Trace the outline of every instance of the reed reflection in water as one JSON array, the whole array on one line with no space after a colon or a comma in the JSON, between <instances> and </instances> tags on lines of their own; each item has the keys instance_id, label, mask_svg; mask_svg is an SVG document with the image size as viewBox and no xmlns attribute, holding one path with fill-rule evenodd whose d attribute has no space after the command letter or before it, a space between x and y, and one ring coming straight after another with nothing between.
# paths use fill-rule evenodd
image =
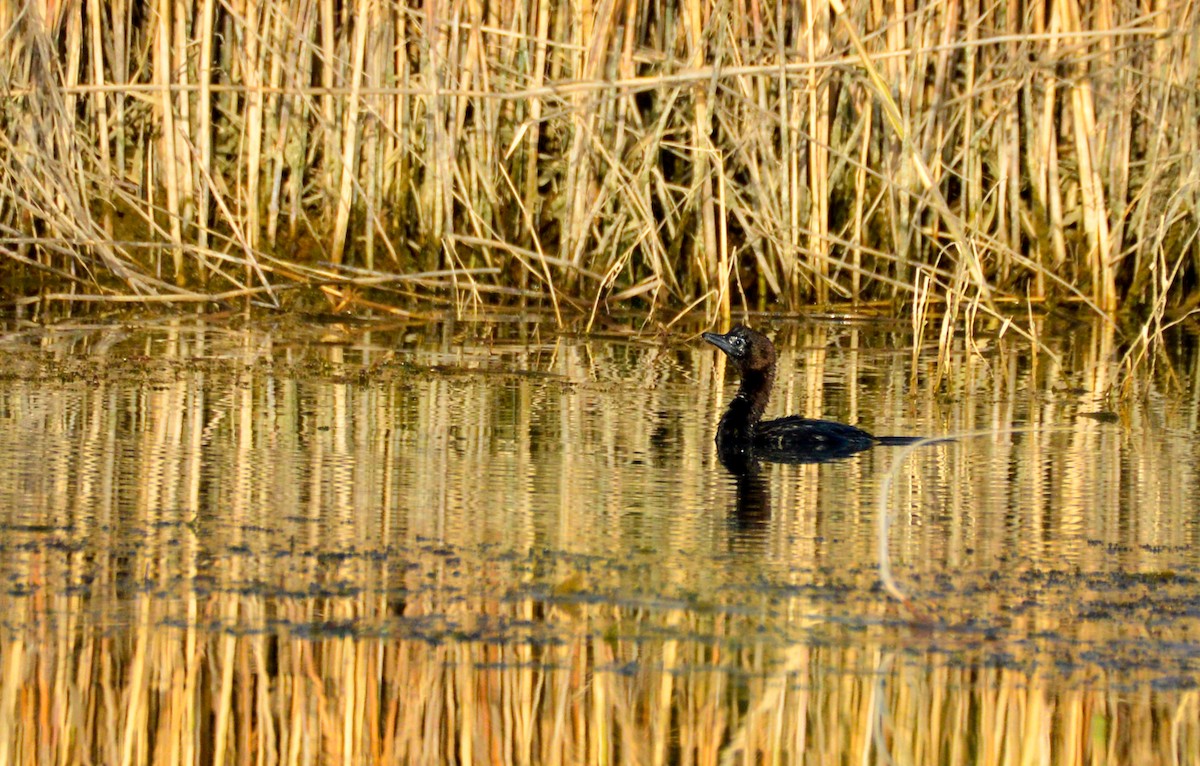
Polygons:
<instances>
[{"instance_id":1,"label":"reed reflection in water","mask_svg":"<svg viewBox=\"0 0 1200 766\"><path fill-rule=\"evenodd\" d=\"M782 384L772 411L830 416L886 433L930 434L1039 423L1057 429L941 445L915 454L896 497L891 553L905 586L943 621L935 628L913 625L878 588L874 496L894 453L882 448L830 466L761 466L758 509L738 508L738 482L716 463L711 438L731 386L715 353L697 343L539 338L534 324L502 323L386 331L231 329L180 320L165 326L15 332L6 336L0 394L0 763L353 763L373 761L425 763L741 763L765 759L914 762L1199 762L1195 484L1196 357L1181 352L1183 391L1161 390L1151 379L1115 424L1075 414L1102 409L1113 343L1102 331L1063 337L1059 365L1031 365L1019 347L974 357L959 351L944 393L924 389L901 333L810 323L780 335Z\"/></svg>"}]
</instances>

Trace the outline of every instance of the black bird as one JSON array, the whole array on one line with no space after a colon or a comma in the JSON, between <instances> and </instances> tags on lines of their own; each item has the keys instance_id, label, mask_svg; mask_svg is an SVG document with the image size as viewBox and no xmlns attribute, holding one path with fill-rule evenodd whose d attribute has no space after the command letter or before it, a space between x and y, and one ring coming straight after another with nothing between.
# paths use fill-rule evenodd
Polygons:
<instances>
[{"instance_id":1,"label":"black bird","mask_svg":"<svg viewBox=\"0 0 1200 766\"><path fill-rule=\"evenodd\" d=\"M702 338L724 352L739 370L741 379L739 389L720 420L716 437L718 455L725 466L735 473L741 474L756 460L787 463L812 463L832 461L866 450L878 444L898 446L920 441L920 437L877 437L862 429L838 422L791 416L765 421L761 419L770 398L775 376L776 354L773 344L766 336L740 324L724 335L705 331Z\"/></svg>"}]
</instances>

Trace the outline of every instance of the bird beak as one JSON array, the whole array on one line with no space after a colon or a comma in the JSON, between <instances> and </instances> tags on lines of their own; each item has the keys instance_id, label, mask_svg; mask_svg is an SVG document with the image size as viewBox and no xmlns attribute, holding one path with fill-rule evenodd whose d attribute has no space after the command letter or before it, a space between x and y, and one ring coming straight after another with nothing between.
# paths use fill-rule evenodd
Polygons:
<instances>
[{"instance_id":1,"label":"bird beak","mask_svg":"<svg viewBox=\"0 0 1200 766\"><path fill-rule=\"evenodd\" d=\"M732 355L733 351L726 335L709 332L704 332L702 335L703 339L716 347L728 355Z\"/></svg>"}]
</instances>

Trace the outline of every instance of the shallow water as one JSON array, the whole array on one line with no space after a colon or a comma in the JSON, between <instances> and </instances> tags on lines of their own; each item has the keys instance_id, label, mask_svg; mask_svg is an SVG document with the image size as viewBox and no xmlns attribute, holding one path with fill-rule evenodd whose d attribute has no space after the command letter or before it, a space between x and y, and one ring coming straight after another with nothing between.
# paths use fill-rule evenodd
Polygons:
<instances>
[{"instance_id":1,"label":"shallow water","mask_svg":"<svg viewBox=\"0 0 1200 766\"><path fill-rule=\"evenodd\" d=\"M1110 331L1094 327L1054 336L1037 362L1010 336L973 351L956 344L935 388L936 343L919 349L898 325L765 319L781 349L780 385L769 414L799 413L856 423L876 433L937 436L991 430L992 434L903 451L885 446L830 465L764 465L757 478L738 480L715 461L713 427L735 384L713 348L685 336L558 336L533 321L502 318L465 324L242 327L180 320L52 329L11 326L0 344L0 657L0 751L47 763L131 755L206 762L217 752L238 763L272 752L286 763L391 758L431 762L705 762L783 753L793 758L891 756L917 762L1016 757L1197 762L1200 611L1195 356L1183 341L1172 376L1142 376L1123 405L1102 397L1120 370ZM901 457L889 503L891 566L914 609L903 607L879 585L880 483Z\"/></svg>"}]
</instances>

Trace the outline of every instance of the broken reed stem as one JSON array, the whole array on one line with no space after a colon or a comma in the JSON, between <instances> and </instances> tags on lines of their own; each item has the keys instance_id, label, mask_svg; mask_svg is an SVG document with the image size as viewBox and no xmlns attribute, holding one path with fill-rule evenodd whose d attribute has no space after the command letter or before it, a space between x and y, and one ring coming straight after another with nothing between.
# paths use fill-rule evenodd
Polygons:
<instances>
[{"instance_id":1,"label":"broken reed stem","mask_svg":"<svg viewBox=\"0 0 1200 766\"><path fill-rule=\"evenodd\" d=\"M1200 204L1200 138L1193 30L1200 9L1174 3L1148 15L1107 2L1091 9L1055 3L1029 12L929 5L896 19L880 4L834 0L802 7L734 4L719 14L693 0L662 4L597 2L570 9L545 2L499 9L472 3L452 14L440 6L262 0L237 8L207 0L143 0L105 4L88 0L41 19L33 6L0 9L0 33L12 42L0 59L6 150L11 159L0 164L0 224L18 233L54 237L68 267L95 273L79 287L94 294L170 294L165 282L220 294L281 278L255 266L268 255L295 263L353 263L384 274L441 269L499 268L489 284L525 292L532 282L547 303L675 310L702 297L710 317L727 312L726 272L755 307L793 309L830 301L913 300L919 269L955 260L970 277L966 282L933 280L933 303L980 297L989 315L1007 298L1073 298L1103 312L1162 304L1152 271L1159 258L1188 264L1168 288L1167 311L1189 305L1200 248L1193 236ZM96 247L91 215L113 239L170 245L169 273L158 279L157 248ZM205 251L230 240L240 243L241 270L213 270ZM0 249L10 272L50 262L49 249L32 257ZM464 277L455 302L471 306L481 284ZM1141 254L1144 242L1157 242L1163 256ZM1181 215L1155 217L1170 199ZM40 141L48 128L67 140Z\"/></svg>"}]
</instances>

